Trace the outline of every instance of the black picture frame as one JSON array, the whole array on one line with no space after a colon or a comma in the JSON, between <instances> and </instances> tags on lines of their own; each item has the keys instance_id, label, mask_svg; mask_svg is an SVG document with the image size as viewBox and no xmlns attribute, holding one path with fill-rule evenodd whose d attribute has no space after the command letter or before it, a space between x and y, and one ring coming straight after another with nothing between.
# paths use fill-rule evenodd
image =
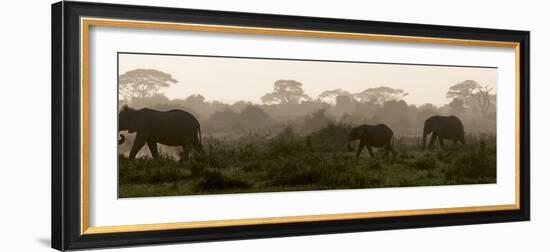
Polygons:
<instances>
[{"instance_id":1,"label":"black picture frame","mask_svg":"<svg viewBox=\"0 0 550 252\"><path fill-rule=\"evenodd\" d=\"M522 31L476 28L338 19L201 10L112 4L71 2L59 2L52 5L52 176L52 210L52 247L59 250L65 250L166 243L244 239L383 230L520 221L528 221L530 217L530 130L529 43L530 35L528 31ZM519 43L519 83L519 125L519 166L519 209L511 210L457 213L327 221L294 222L290 223L147 231L109 233L101 234L81 234L81 200L80 185L81 172L78 168L81 162L80 135L81 119L80 100L80 18L85 16L134 20L140 20L274 28L407 36L512 42Z\"/></svg>"}]
</instances>

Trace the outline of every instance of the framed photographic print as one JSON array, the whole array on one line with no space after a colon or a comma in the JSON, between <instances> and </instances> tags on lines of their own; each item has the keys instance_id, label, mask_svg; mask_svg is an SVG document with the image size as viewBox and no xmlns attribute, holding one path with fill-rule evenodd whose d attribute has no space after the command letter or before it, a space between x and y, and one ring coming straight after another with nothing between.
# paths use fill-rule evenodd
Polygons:
<instances>
[{"instance_id":1,"label":"framed photographic print","mask_svg":"<svg viewBox=\"0 0 550 252\"><path fill-rule=\"evenodd\" d=\"M62 2L52 5L52 248L63 250L162 243L241 239L516 221L529 221L529 31L520 31L259 14L94 3Z\"/></svg>"}]
</instances>

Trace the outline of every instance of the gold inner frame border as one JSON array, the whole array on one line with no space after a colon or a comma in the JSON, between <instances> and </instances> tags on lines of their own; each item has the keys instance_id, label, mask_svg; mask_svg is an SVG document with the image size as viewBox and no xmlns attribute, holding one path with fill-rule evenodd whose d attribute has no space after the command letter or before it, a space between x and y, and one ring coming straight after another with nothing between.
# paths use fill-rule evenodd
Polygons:
<instances>
[{"instance_id":1,"label":"gold inner frame border","mask_svg":"<svg viewBox=\"0 0 550 252\"><path fill-rule=\"evenodd\" d=\"M314 30L304 30L269 28L242 26L234 26L186 23L159 22L132 20L92 18L83 17L80 21L80 36L81 104L81 161L80 168L81 174L80 189L81 227L80 231L81 235L94 234L166 230L217 227L251 225L338 220L364 219L373 218L426 215L513 210L520 209L520 98L520 43L513 42L424 37L358 33L335 32ZM374 41L424 43L437 44L515 48L516 104L516 135L515 204L463 207L424 209L351 213L272 217L182 222L147 224L138 224L114 226L89 226L89 219L89 120L89 32L91 26L123 27L134 28L197 31L265 35L328 38L367 40Z\"/></svg>"}]
</instances>

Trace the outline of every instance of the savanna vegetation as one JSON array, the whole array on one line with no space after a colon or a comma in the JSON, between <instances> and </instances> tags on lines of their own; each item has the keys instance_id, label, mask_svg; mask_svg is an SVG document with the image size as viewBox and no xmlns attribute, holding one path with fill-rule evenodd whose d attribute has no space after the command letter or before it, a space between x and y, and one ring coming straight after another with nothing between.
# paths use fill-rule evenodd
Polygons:
<instances>
[{"instance_id":1,"label":"savanna vegetation","mask_svg":"<svg viewBox=\"0 0 550 252\"><path fill-rule=\"evenodd\" d=\"M338 89L325 91L315 98L309 96L302 90L302 83L292 80L280 80L274 83L273 92L263 95L261 105L245 101L228 104L218 101L208 101L201 95L192 95L185 99L169 99L159 92L162 88L178 83L170 75L159 71L138 69L121 75L119 79L120 105L125 104L137 109L145 107L163 111L174 109L184 110L193 114L201 124L204 154L183 152L181 148L160 146L161 158L152 159L146 147L142 148L136 160L128 160L128 152L133 142L134 134L126 134L127 141L119 147L119 197L133 197L257 192L420 186L496 183L496 126L495 97L492 90L474 81L468 80L451 86L447 94L450 103L439 107L432 104L414 105L408 104L402 99L408 94L403 90L383 86L370 88L358 93L352 93ZM381 149L375 149L374 158L369 157L365 150L359 158L346 149L347 136L354 125L384 123L394 131L393 145L397 155L383 155ZM466 144L454 145L449 141L443 149L437 144L433 150L422 150L422 129L425 118L437 115L455 115L461 119L466 133Z\"/></svg>"}]
</instances>

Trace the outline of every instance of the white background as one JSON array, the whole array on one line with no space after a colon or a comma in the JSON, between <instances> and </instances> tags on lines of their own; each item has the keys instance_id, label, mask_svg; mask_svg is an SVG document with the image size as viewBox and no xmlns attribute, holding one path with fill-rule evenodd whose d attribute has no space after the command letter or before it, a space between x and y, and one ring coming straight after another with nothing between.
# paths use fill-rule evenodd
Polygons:
<instances>
[{"instance_id":1,"label":"white background","mask_svg":"<svg viewBox=\"0 0 550 252\"><path fill-rule=\"evenodd\" d=\"M107 226L211 220L365 212L515 204L515 113L509 113L515 110L515 50L511 48L496 48L408 43L377 42L360 40L331 40L314 38L248 35L220 33L207 34L195 32L103 27L93 27L90 34L90 124L90 226ZM272 193L255 193L232 195L218 195L117 199L117 147L115 139L117 132L117 50L134 52L248 56L272 58L299 58L312 59L435 64L472 66L476 65L497 67L498 84L496 89L498 98L497 121L498 129L497 184L391 188ZM151 37L155 38L156 43L151 43Z\"/></svg>"},{"instance_id":2,"label":"white background","mask_svg":"<svg viewBox=\"0 0 550 252\"><path fill-rule=\"evenodd\" d=\"M546 181L550 175L546 155L547 146L550 136L547 110L550 105L550 81L546 57L550 55L550 26L546 25L548 18L544 1L455 1L451 2L435 1L305 1L280 0L276 1L247 1L243 0L221 1L183 1L171 0L129 1L125 2L160 5L173 5L194 8L346 18L514 29L532 30L531 56L532 118L532 222L433 228L270 239L126 248L125 251L289 251L305 250L326 251L402 250L413 251L478 251L482 250L499 251L546 251L548 247L547 239L550 222L550 184ZM0 178L0 191L2 198L0 214L1 251L48 251L50 235L50 10L50 1L35 0L4 3L0 17L2 33L0 51L2 66L2 90L0 94L0 108L2 112L2 123L0 127L2 174Z\"/></svg>"}]
</instances>

